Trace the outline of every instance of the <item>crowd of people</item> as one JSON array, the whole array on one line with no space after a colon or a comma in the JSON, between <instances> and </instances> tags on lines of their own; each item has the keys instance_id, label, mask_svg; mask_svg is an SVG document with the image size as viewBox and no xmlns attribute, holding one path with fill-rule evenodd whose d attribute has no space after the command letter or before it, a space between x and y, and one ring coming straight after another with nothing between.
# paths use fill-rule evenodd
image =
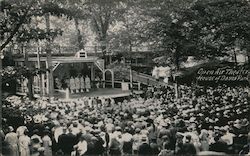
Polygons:
<instances>
[{"instance_id":1,"label":"crowd of people","mask_svg":"<svg viewBox=\"0 0 250 156\"><path fill-rule=\"evenodd\" d=\"M107 98L97 97L66 100L54 99L38 99L34 102L24 98L13 96L6 99L10 104L3 107L19 109L24 122L14 123L9 122L7 117L3 119L3 124L4 128L1 132L2 144L2 152L4 155L23 156L36 156L42 155L46 156L55 155L75 156L90 155L158 155L162 156L169 155L225 155L229 154L244 155L249 154L250 146L249 103L249 90L245 87L230 87L224 85L215 87L196 87L180 86L179 91L179 97L176 98L174 89L169 87L163 87L146 89L144 95L135 95L118 102L111 98Z\"/></svg>"}]
</instances>

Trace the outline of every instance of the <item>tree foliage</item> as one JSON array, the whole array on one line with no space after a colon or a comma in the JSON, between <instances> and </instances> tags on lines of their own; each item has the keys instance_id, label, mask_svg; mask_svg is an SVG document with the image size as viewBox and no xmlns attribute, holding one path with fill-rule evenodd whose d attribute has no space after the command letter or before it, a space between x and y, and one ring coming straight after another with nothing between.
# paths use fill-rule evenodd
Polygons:
<instances>
[{"instance_id":1,"label":"tree foliage","mask_svg":"<svg viewBox=\"0 0 250 156\"><path fill-rule=\"evenodd\" d=\"M2 0L1 3L1 7L0 14L2 18L0 24L1 30L0 28L1 44L1 52L10 42L27 42L31 40L41 40L45 39L52 38L62 33L62 29L50 29L49 31L39 28L35 26L30 26L36 17L42 17L44 14L49 13L54 16L61 16L69 13L68 9L63 8L58 1L52 0L47 1L39 0L24 0L16 1L12 0L6 1L8 0Z\"/></svg>"},{"instance_id":2,"label":"tree foliage","mask_svg":"<svg viewBox=\"0 0 250 156\"><path fill-rule=\"evenodd\" d=\"M157 27L155 30L156 34L160 37L162 47L170 48L174 55L175 60L175 64L178 65L180 59L186 56L192 55L199 59L207 58L211 59L217 56L223 56L227 55L229 50L237 47L241 49L245 47L246 43L249 43L250 27L250 17L249 19L250 11L250 6L248 0L198 0L189 7L185 9L174 12L168 16L164 16L160 17Z\"/></svg>"},{"instance_id":3,"label":"tree foliage","mask_svg":"<svg viewBox=\"0 0 250 156\"><path fill-rule=\"evenodd\" d=\"M1 71L2 81L4 83L8 81L13 80L13 79L16 80L22 77L29 78L30 76L34 76L38 75L42 73L46 73L46 70L42 69L34 68L29 68L25 66L18 67L8 66L6 67Z\"/></svg>"}]
</instances>

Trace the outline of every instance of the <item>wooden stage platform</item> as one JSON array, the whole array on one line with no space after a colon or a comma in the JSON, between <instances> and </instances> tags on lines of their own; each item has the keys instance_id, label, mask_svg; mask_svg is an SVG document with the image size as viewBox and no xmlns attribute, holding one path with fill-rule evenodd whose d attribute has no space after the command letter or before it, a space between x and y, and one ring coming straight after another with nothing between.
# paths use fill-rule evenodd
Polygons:
<instances>
[{"instance_id":1,"label":"wooden stage platform","mask_svg":"<svg viewBox=\"0 0 250 156\"><path fill-rule=\"evenodd\" d=\"M106 98L109 97L113 98L124 97L129 96L131 93L130 89L125 91L119 88L100 88L98 89L94 89L90 90L90 92L77 93L69 94L69 98L71 99L75 99L85 97L102 97ZM64 92L59 91L55 91L54 96L55 97L62 99L64 99L66 97L66 93ZM142 91L133 90L135 91L132 91L136 94L141 94L144 92Z\"/></svg>"}]
</instances>

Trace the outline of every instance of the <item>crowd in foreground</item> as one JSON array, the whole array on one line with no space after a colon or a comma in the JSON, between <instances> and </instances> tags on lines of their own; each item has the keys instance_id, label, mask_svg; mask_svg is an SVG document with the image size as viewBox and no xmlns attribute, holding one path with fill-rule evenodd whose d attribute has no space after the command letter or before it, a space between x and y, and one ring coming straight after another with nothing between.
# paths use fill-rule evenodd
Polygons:
<instances>
[{"instance_id":1,"label":"crowd in foreground","mask_svg":"<svg viewBox=\"0 0 250 156\"><path fill-rule=\"evenodd\" d=\"M111 98L100 98L100 97L76 99L67 101L55 99L49 102L47 99L38 99L34 101L18 97L10 97L6 99L12 104L4 107L19 109L22 113L24 123L10 123L6 117L3 121L5 128L1 131L2 145L2 151L3 155L24 156L38 156L42 155L46 156L57 155L71 156L94 155L158 155L162 156L169 155L226 155L230 154L243 155L249 155L250 151L249 98L249 90L244 87L229 87L225 86L211 87L194 87L180 86L180 96L177 100L175 96L174 89L167 87L151 88L146 90L143 96L134 96L121 102L116 102Z\"/></svg>"}]
</instances>

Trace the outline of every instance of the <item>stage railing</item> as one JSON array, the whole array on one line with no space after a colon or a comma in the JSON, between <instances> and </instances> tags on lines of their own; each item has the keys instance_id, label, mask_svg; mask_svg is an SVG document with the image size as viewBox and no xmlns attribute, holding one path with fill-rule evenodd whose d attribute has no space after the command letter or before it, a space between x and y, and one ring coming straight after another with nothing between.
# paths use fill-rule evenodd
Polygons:
<instances>
[{"instance_id":1,"label":"stage railing","mask_svg":"<svg viewBox=\"0 0 250 156\"><path fill-rule=\"evenodd\" d=\"M122 83L127 83L129 86L130 91L132 88L131 87L131 83L129 82L118 81L114 81L114 88L122 88ZM132 84L133 88L133 90L141 90L142 88L142 83L138 82L133 82L133 86ZM105 88L112 88L112 81L104 81L105 83Z\"/></svg>"}]
</instances>

